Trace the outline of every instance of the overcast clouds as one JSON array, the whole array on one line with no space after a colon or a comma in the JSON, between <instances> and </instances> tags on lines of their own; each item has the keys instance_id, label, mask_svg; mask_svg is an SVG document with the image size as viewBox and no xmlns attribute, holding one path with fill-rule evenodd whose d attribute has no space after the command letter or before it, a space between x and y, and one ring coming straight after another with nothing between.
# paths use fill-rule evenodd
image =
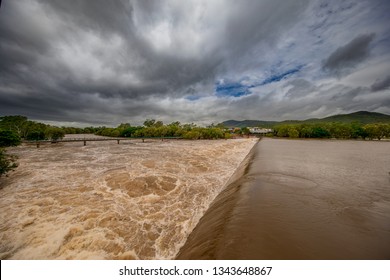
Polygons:
<instances>
[{"instance_id":1,"label":"overcast clouds","mask_svg":"<svg viewBox=\"0 0 390 280\"><path fill-rule=\"evenodd\" d=\"M204 124L231 119L255 119L270 120L303 119L364 110L390 114L390 35L389 0L326 1L286 0L230 1L207 0L199 1L129 1L83 0L77 1L49 0L2 0L0 12L0 115L25 115L32 119L69 125L117 125L122 122L140 124L147 118L156 118L168 123L176 120Z\"/></svg>"}]
</instances>

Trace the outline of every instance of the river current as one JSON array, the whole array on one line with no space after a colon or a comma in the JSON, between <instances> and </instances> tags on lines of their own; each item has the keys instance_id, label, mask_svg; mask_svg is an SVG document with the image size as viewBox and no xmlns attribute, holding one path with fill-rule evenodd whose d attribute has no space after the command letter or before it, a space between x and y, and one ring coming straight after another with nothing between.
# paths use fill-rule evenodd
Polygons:
<instances>
[{"instance_id":1,"label":"river current","mask_svg":"<svg viewBox=\"0 0 390 280\"><path fill-rule=\"evenodd\" d=\"M9 153L17 154L19 167L7 177L2 177L0 181L0 259L173 259L203 214L256 142L256 139L237 139L235 140L212 140L196 141L174 140L135 140L100 142L87 142L85 147L82 142L49 144L43 144L38 148L34 145L24 145L8 149ZM67 137L83 137L83 135L73 135ZM85 135L88 139L94 135Z\"/></svg>"},{"instance_id":2,"label":"river current","mask_svg":"<svg viewBox=\"0 0 390 280\"><path fill-rule=\"evenodd\" d=\"M193 231L177 256L178 259L390 259L390 142L382 141L293 140L277 139L262 139L252 150L226 188L219 194Z\"/></svg>"},{"instance_id":3,"label":"river current","mask_svg":"<svg viewBox=\"0 0 390 280\"><path fill-rule=\"evenodd\" d=\"M89 142L84 147L82 142L43 145L39 148L25 145L8 150L18 156L19 168L1 181L0 197L0 259L170 259L174 258L183 259L390 259L390 141L293 140L264 138L259 142L255 139L208 141L148 141L134 140L120 142Z\"/></svg>"}]
</instances>

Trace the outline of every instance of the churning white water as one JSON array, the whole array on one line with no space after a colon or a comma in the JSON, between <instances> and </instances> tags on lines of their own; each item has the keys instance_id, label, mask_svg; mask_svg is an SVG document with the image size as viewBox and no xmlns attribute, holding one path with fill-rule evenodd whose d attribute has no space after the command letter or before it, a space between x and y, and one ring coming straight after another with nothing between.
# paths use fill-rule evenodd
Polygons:
<instances>
[{"instance_id":1,"label":"churning white water","mask_svg":"<svg viewBox=\"0 0 390 280\"><path fill-rule=\"evenodd\" d=\"M237 167L257 141L253 139L232 140L189 141L179 140L163 141L149 140L144 143L140 140L123 141L118 145L116 141L106 142L88 142L84 147L83 142L48 144L39 147L24 145L8 150L18 156L19 167L7 177L0 179L0 259L169 259L175 256L201 217Z\"/></svg>"}]
</instances>

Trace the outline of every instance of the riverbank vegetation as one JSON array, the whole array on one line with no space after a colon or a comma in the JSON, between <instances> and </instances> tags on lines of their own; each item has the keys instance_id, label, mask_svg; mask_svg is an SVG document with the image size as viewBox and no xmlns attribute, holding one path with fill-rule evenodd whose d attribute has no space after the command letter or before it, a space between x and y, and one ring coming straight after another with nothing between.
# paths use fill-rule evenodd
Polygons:
<instances>
[{"instance_id":1,"label":"riverbank vegetation","mask_svg":"<svg viewBox=\"0 0 390 280\"><path fill-rule=\"evenodd\" d=\"M103 136L114 137L151 138L167 138L171 137L189 139L223 139L245 135L250 135L249 130L245 127L233 129L228 129L222 124L205 127L201 127L194 124L182 124L178 121L167 124L154 119L146 119L142 126L133 126L129 123L123 123L116 127L104 127L106 126L81 128L71 127L57 127L30 120L23 116L5 116L0 118L0 146L10 146L19 144L23 140L37 141L44 140L50 140L54 141L63 138L65 134L94 134ZM272 125L273 132L266 135L269 136L294 138L325 138L348 139L362 139L366 140L390 138L390 123L386 123L342 122L328 122L308 123L283 123Z\"/></svg>"},{"instance_id":2,"label":"riverbank vegetation","mask_svg":"<svg viewBox=\"0 0 390 280\"><path fill-rule=\"evenodd\" d=\"M57 127L34 121L28 120L28 118L24 116L4 116L0 118L0 133L12 133L16 135L20 139L33 141L44 140L57 140L63 138L66 133L66 129Z\"/></svg>"},{"instance_id":3,"label":"riverbank vegetation","mask_svg":"<svg viewBox=\"0 0 390 280\"><path fill-rule=\"evenodd\" d=\"M380 140L386 138L390 138L390 124L381 123L373 124L347 123L314 123L312 124L284 124L275 126L272 136L295 138L325 138L348 139L361 139L365 140L367 139L371 140L375 139Z\"/></svg>"},{"instance_id":4,"label":"riverbank vegetation","mask_svg":"<svg viewBox=\"0 0 390 280\"><path fill-rule=\"evenodd\" d=\"M103 136L116 137L149 138L167 138L171 137L189 139L226 139L231 137L229 133L222 127L214 126L204 127L200 127L194 124L182 124L179 122L174 122L164 126L163 121L157 121L153 119L149 119L144 122L143 126L132 126L128 123L120 124L117 128L103 127L88 127L84 128L68 127L57 127L30 120L26 117L22 116L4 116L0 118L0 176L4 175L17 167L16 157L6 153L5 147L16 146L20 144L22 140L33 141L37 141L48 140L55 141L62 138L67 134L94 134Z\"/></svg>"},{"instance_id":5,"label":"riverbank vegetation","mask_svg":"<svg viewBox=\"0 0 390 280\"><path fill-rule=\"evenodd\" d=\"M152 138L167 138L171 137L189 139L224 139L232 137L223 127L213 125L206 127L200 127L194 124L182 124L179 122L175 122L165 125L164 125L162 121L157 121L153 119L149 119L145 121L143 126L138 126L134 127L127 123L119 125L117 128L103 128L96 131L97 135L116 137Z\"/></svg>"},{"instance_id":6,"label":"riverbank vegetation","mask_svg":"<svg viewBox=\"0 0 390 280\"><path fill-rule=\"evenodd\" d=\"M151 119L147 119L142 126L133 126L128 123L123 123L114 128L105 126L80 128L72 127L57 127L29 120L23 116L5 116L0 118L0 139L2 134L9 136L3 137L5 142L10 140L7 138L14 138L18 141L23 140L35 141L48 140L54 141L63 138L65 134L94 134L103 136L114 137L152 138L174 137L188 139L224 139L232 137L223 126L219 126L211 125L207 127L201 127L194 124L182 124L179 122L173 122L169 124L165 124L161 121Z\"/></svg>"},{"instance_id":7,"label":"riverbank vegetation","mask_svg":"<svg viewBox=\"0 0 390 280\"><path fill-rule=\"evenodd\" d=\"M75 127L58 127L30 120L26 117L22 116L4 116L0 118L0 176L3 175L17 167L16 157L6 153L5 148L11 146L16 146L20 144L22 140L36 141L47 140L55 141L62 138L67 134L93 134L111 137L152 138L172 138L195 139L227 139L233 137L250 136L250 130L246 127L229 129L222 124L205 127L201 127L194 124L182 124L179 122L173 122L169 124L165 124L161 121L153 119L147 119L142 126L133 126L128 123L123 123L118 126L113 128L104 126L79 128ZM322 122L285 123L273 124L267 123L268 126L274 131L265 136L278 137L296 138L343 139L354 139L373 140L390 139L390 123L343 122Z\"/></svg>"}]
</instances>

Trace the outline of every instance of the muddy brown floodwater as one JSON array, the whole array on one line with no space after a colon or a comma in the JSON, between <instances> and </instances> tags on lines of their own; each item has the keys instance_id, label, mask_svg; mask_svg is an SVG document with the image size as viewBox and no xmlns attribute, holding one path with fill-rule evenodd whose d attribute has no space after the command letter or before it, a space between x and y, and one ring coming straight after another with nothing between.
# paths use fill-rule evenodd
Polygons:
<instances>
[{"instance_id":1,"label":"muddy brown floodwater","mask_svg":"<svg viewBox=\"0 0 390 280\"><path fill-rule=\"evenodd\" d=\"M340 141L263 139L256 145L231 182L217 197L191 234L178 255L177 259L390 259L390 141Z\"/></svg>"},{"instance_id":2,"label":"muddy brown floodwater","mask_svg":"<svg viewBox=\"0 0 390 280\"><path fill-rule=\"evenodd\" d=\"M119 145L115 141L105 142L88 142L84 147L82 142L49 144L41 145L39 149L34 146L24 145L9 149L9 153L18 155L19 167L7 177L1 177L0 202L0 259L168 259L173 258L201 217L255 143L255 139L239 139L235 140L194 141L174 140L166 141L156 140L143 143L139 140L121 141Z\"/></svg>"}]
</instances>

